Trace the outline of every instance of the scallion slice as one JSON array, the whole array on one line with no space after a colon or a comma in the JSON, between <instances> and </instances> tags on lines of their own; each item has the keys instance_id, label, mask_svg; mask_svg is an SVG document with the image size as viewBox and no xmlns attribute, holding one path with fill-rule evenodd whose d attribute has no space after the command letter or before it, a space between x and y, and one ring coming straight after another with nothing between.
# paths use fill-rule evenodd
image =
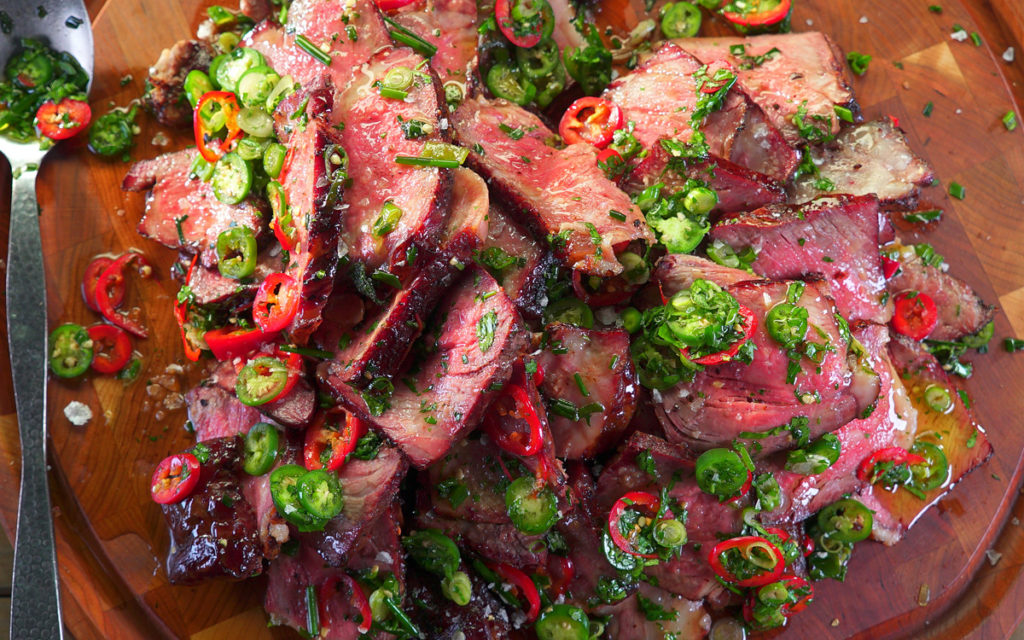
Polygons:
<instances>
[{"instance_id":1,"label":"scallion slice","mask_svg":"<svg viewBox=\"0 0 1024 640\"><path fill-rule=\"evenodd\" d=\"M330 66L331 62L331 58L329 54L325 52L304 35L300 34L295 37L295 44L301 49L318 61L326 66Z\"/></svg>"},{"instance_id":2,"label":"scallion slice","mask_svg":"<svg viewBox=\"0 0 1024 640\"><path fill-rule=\"evenodd\" d=\"M962 200L965 198L965 188L960 184L956 182L951 182L949 186L949 194L953 197Z\"/></svg>"}]
</instances>

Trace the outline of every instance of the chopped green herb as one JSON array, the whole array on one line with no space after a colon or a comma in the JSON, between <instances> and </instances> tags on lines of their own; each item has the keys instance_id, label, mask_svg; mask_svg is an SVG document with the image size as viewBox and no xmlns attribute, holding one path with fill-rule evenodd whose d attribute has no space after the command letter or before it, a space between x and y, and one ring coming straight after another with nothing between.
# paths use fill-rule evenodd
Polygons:
<instances>
[{"instance_id":1,"label":"chopped green herb","mask_svg":"<svg viewBox=\"0 0 1024 640\"><path fill-rule=\"evenodd\" d=\"M923 115L926 117L930 117L934 109L934 105L932 101L928 101L922 111Z\"/></svg>"},{"instance_id":2,"label":"chopped green herb","mask_svg":"<svg viewBox=\"0 0 1024 640\"><path fill-rule=\"evenodd\" d=\"M1018 124L1017 116L1015 112L1011 110L1006 113L1001 119L1005 127L1009 131L1013 131L1017 128Z\"/></svg>"},{"instance_id":3,"label":"chopped green herb","mask_svg":"<svg viewBox=\"0 0 1024 640\"><path fill-rule=\"evenodd\" d=\"M1024 350L1024 340L1017 339L1013 338L1006 338L1004 341L1004 347L1007 352L1015 352L1019 351Z\"/></svg>"},{"instance_id":4,"label":"chopped green herb","mask_svg":"<svg viewBox=\"0 0 1024 640\"><path fill-rule=\"evenodd\" d=\"M495 337L495 332L498 326L498 317L496 311L492 310L482 316L477 323L476 333L479 347L481 352L487 352L493 344Z\"/></svg>"},{"instance_id":5,"label":"chopped green herb","mask_svg":"<svg viewBox=\"0 0 1024 640\"><path fill-rule=\"evenodd\" d=\"M949 186L949 194L953 197L962 200L965 198L965 188L957 182L951 182Z\"/></svg>"},{"instance_id":6,"label":"chopped green herb","mask_svg":"<svg viewBox=\"0 0 1024 640\"><path fill-rule=\"evenodd\" d=\"M834 110L837 116L842 120L850 123L854 123L854 119L853 112L849 108L839 105L835 105Z\"/></svg>"},{"instance_id":7,"label":"chopped green herb","mask_svg":"<svg viewBox=\"0 0 1024 640\"><path fill-rule=\"evenodd\" d=\"M943 211L940 209L934 209L905 213L903 217L905 221L913 223L929 223L941 219Z\"/></svg>"},{"instance_id":8,"label":"chopped green herb","mask_svg":"<svg viewBox=\"0 0 1024 640\"><path fill-rule=\"evenodd\" d=\"M856 75L861 76L865 74L872 59L871 55L851 51L847 55L847 61L851 69Z\"/></svg>"}]
</instances>

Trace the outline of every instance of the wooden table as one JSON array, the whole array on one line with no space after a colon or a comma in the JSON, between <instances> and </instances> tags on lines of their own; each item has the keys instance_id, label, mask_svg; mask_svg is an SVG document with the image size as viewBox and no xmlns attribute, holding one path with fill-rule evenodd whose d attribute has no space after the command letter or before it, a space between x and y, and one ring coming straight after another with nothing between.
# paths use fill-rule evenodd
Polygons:
<instances>
[{"instance_id":1,"label":"wooden table","mask_svg":"<svg viewBox=\"0 0 1024 640\"><path fill-rule=\"evenodd\" d=\"M987 46L998 56L1010 46L1015 47L1018 59L1002 68L1019 105L1024 103L1024 11L1018 0L974 0L968 4ZM987 589L995 596L1018 602L1018 616L1024 614L1024 586L1017 577L1024 564L1024 527L1009 525L994 547L1004 555L997 567L982 578L982 588L997 584L1003 587ZM0 639L8 637L12 550L8 538L14 531L0 532ZM1024 282L1021 288L1001 298L1000 302L1006 312L1017 335L1024 336ZM56 529L63 548L83 552L82 545L73 534L75 523L63 518ZM9 167L3 162L0 169L0 203L9 199ZM0 414L11 413L5 409L14 404L9 385L0 383ZM7 219L4 215L0 220L0 259L6 258L6 231ZM95 18L107 0L85 0L91 17ZM1017 502L1011 515L1015 522L1024 522L1024 499ZM7 347L6 342L0 346L0 371L9 371ZM82 613L76 606L66 608L65 615L70 620L80 617ZM1013 633L1012 640L1024 640L1024 626ZM97 561L88 570L97 574L104 570ZM95 597L103 599L116 598L116 594L97 593ZM974 606L996 606L999 602L983 603ZM978 615L977 611L964 611L965 616ZM54 507L59 510L64 506L58 499ZM14 424L1 424L1 428L14 428ZM62 572L63 579L76 578ZM16 491L16 487L5 487L5 491ZM0 277L2 273L4 263L0 261ZM7 520L13 525L13 517Z\"/></svg>"}]
</instances>

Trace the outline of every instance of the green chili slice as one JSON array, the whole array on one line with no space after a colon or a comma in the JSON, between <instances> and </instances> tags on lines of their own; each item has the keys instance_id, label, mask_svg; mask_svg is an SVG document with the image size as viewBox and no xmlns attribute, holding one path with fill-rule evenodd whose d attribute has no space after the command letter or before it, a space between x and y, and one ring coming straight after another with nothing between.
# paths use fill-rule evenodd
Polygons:
<instances>
[{"instance_id":1,"label":"green chili slice","mask_svg":"<svg viewBox=\"0 0 1024 640\"><path fill-rule=\"evenodd\" d=\"M261 422L252 426L245 437L244 446L244 471L250 475L257 476L263 475L271 469L277 457L279 442L279 435L276 427L268 423Z\"/></svg>"},{"instance_id":2,"label":"green chili slice","mask_svg":"<svg viewBox=\"0 0 1024 640\"><path fill-rule=\"evenodd\" d=\"M667 4L662 8L661 29L665 37L670 39L695 37L699 31L702 21L702 17L699 9L689 2L681 1Z\"/></svg>"},{"instance_id":3,"label":"green chili slice","mask_svg":"<svg viewBox=\"0 0 1024 640\"><path fill-rule=\"evenodd\" d=\"M557 520L557 503L554 493L545 487L538 489L535 485L535 480L531 477L521 477L510 484L506 490L505 496L506 508L514 526L519 530L529 535L536 535L546 532Z\"/></svg>"},{"instance_id":4,"label":"green chili slice","mask_svg":"<svg viewBox=\"0 0 1024 640\"><path fill-rule=\"evenodd\" d=\"M872 511L855 499L847 498L838 501L822 509L817 515L817 524L822 531L824 536L842 542L855 543L870 537L873 525Z\"/></svg>"},{"instance_id":5,"label":"green chili slice","mask_svg":"<svg viewBox=\"0 0 1024 640\"><path fill-rule=\"evenodd\" d=\"M318 519L329 520L340 514L344 506L344 496L341 485L336 476L332 473L322 469L318 469L307 472L298 480L298 494L300 503L309 514Z\"/></svg>"},{"instance_id":6,"label":"green chili slice","mask_svg":"<svg viewBox=\"0 0 1024 640\"><path fill-rule=\"evenodd\" d=\"M300 499L300 480L306 475L307 471L304 467L293 464L287 464L279 467L270 474L270 491L275 506L279 514L303 532L321 530L327 521L317 518L305 510Z\"/></svg>"},{"instance_id":7,"label":"green chili slice","mask_svg":"<svg viewBox=\"0 0 1024 640\"><path fill-rule=\"evenodd\" d=\"M253 180L253 171L249 162L245 160L236 152L229 152L220 158L216 163L211 181L214 193L218 200L226 204L238 204L249 194Z\"/></svg>"},{"instance_id":8,"label":"green chili slice","mask_svg":"<svg viewBox=\"0 0 1024 640\"><path fill-rule=\"evenodd\" d=\"M486 81L488 88L496 97L508 100L524 107L534 100L537 90L535 85L528 79L522 77L508 65L500 63L491 67L487 74Z\"/></svg>"},{"instance_id":9,"label":"green chili slice","mask_svg":"<svg viewBox=\"0 0 1024 640\"><path fill-rule=\"evenodd\" d=\"M67 323L57 327L49 336L49 362L50 368L58 377L69 378L76 377L86 372L92 361L94 353L93 344L86 329L80 325L72 323Z\"/></svg>"},{"instance_id":10,"label":"green chili slice","mask_svg":"<svg viewBox=\"0 0 1024 640\"><path fill-rule=\"evenodd\" d=\"M233 227L219 234L216 244L216 250L219 272L227 278L238 279L250 276L255 270L257 259L257 245L255 237L250 229L243 227Z\"/></svg>"}]
</instances>

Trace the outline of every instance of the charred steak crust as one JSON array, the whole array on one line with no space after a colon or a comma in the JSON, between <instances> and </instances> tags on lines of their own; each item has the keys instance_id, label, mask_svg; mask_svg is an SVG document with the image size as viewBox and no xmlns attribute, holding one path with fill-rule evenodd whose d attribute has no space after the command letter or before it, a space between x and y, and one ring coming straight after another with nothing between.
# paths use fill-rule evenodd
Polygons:
<instances>
[{"instance_id":1,"label":"charred steak crust","mask_svg":"<svg viewBox=\"0 0 1024 640\"><path fill-rule=\"evenodd\" d=\"M189 72L193 70L207 71L215 53L210 44L199 40L181 40L168 49L164 49L157 61L149 70L143 102L161 124L171 127L184 127L192 124L193 111L185 96L183 87L184 81Z\"/></svg>"}]
</instances>

